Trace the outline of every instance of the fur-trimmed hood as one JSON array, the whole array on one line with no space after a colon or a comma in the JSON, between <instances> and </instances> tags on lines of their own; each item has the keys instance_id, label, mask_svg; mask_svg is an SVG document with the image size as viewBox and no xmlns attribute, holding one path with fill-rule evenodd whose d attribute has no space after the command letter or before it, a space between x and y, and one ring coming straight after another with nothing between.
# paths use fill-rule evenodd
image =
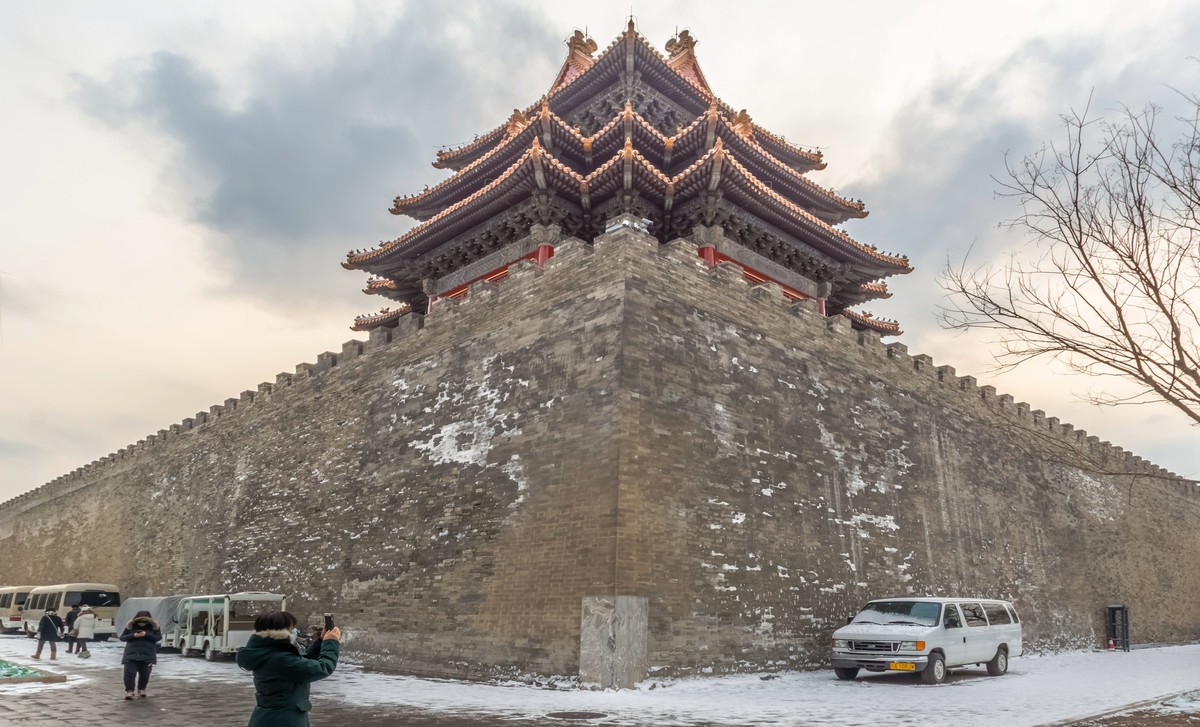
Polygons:
<instances>
[{"instance_id":1,"label":"fur-trimmed hood","mask_svg":"<svg viewBox=\"0 0 1200 727\"><path fill-rule=\"evenodd\" d=\"M151 617L136 617L136 616L128 622L125 627L127 629L134 629L136 624L138 624L137 630L159 630L160 627L156 620Z\"/></svg>"},{"instance_id":2,"label":"fur-trimmed hood","mask_svg":"<svg viewBox=\"0 0 1200 727\"><path fill-rule=\"evenodd\" d=\"M289 629L279 629L275 630L256 631L255 635L265 639L280 639L290 641L293 632Z\"/></svg>"},{"instance_id":3,"label":"fur-trimmed hood","mask_svg":"<svg viewBox=\"0 0 1200 727\"><path fill-rule=\"evenodd\" d=\"M253 671L263 665L273 656L281 652L296 656L300 656L300 651L297 645L291 641L292 630L272 630L256 631L249 639L246 645L236 653L238 665L245 669Z\"/></svg>"}]
</instances>

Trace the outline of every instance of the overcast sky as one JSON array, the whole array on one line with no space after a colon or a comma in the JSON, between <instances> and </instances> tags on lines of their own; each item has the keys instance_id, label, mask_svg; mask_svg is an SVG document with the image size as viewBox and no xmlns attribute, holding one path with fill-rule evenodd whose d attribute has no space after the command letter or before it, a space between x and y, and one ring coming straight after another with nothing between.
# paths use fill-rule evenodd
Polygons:
<instances>
[{"instance_id":1,"label":"overcast sky","mask_svg":"<svg viewBox=\"0 0 1200 727\"><path fill-rule=\"evenodd\" d=\"M143 2L4 2L0 33L0 501L42 484L331 350L339 351L354 315L379 309L382 299L361 295L367 277L338 266L347 251L399 236L408 223L386 212L393 198L445 178L429 164L439 147L465 143L545 93L565 55L564 38L585 27L603 49L624 29L629 2ZM811 178L868 204L870 218L845 225L855 239L910 256L915 273L889 281L895 297L865 307L901 321L910 352L922 353L1183 475L1200 476L1197 431L1165 406L1098 411L1078 399L1095 381L1064 377L1045 366L995 376L987 341L955 336L937 327L938 273L948 259L996 260L1023 240L996 226L1014 215L1013 202L994 196L1006 155L1021 157L1062 136L1059 115L1089 103L1102 115L1126 105L1175 104L1174 89L1200 90L1195 38L1200 36L1200 6L1185 2L854 2L744 2L634 3L639 30L659 49L678 27L691 29L705 75L720 98L798 144L823 149L829 167Z\"/></svg>"}]
</instances>

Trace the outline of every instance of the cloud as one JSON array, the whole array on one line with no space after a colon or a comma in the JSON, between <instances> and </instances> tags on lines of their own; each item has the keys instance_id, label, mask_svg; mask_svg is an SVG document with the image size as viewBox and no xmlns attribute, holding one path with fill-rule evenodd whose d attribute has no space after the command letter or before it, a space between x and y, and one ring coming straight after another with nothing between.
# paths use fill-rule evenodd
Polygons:
<instances>
[{"instance_id":1,"label":"cloud","mask_svg":"<svg viewBox=\"0 0 1200 727\"><path fill-rule=\"evenodd\" d=\"M849 233L882 249L907 254L918 273L888 280L895 298L866 306L878 314L899 318L905 330L935 329L934 313L944 293L933 278L950 261L957 264L968 253L976 265L1019 247L1025 241L1020 232L1000 227L1019 213L1016 200L997 196L1007 158L1016 161L1063 136L1060 115L1086 107L1091 96L1094 114L1109 116L1124 103L1136 109L1151 101L1169 101L1175 95L1164 86L1147 89L1146 78L1172 80L1148 59L1133 58L1106 69L1103 48L1087 42L1050 44L1040 39L1026 43L995 64L972 73L937 77L911 96L890 121L874 165L865 171L862 181L847 185L849 192L866 200L872 216L848 226Z\"/></svg>"},{"instance_id":2,"label":"cloud","mask_svg":"<svg viewBox=\"0 0 1200 727\"><path fill-rule=\"evenodd\" d=\"M33 443L17 440L0 438L0 457L22 460L28 460L39 456L46 451L44 447ZM4 499L1 495L0 499Z\"/></svg>"},{"instance_id":3,"label":"cloud","mask_svg":"<svg viewBox=\"0 0 1200 727\"><path fill-rule=\"evenodd\" d=\"M561 37L533 12L486 2L411 4L381 29L377 18L360 16L338 45L331 46L319 57L297 65L269 52L242 70L251 92L239 102L197 59L165 51L123 66L109 77L77 76L73 100L90 116L131 136L150 128L170 139L174 150L163 168L166 181L186 202L188 218L204 227L215 258L229 275L231 291L289 305L325 295L343 299L361 284L337 265L348 249L369 247L400 234L407 223L385 212L394 195L411 193L444 175L430 168L436 144L458 144L501 123L511 108L534 100L526 90L546 83L561 55Z\"/></svg>"}]
</instances>

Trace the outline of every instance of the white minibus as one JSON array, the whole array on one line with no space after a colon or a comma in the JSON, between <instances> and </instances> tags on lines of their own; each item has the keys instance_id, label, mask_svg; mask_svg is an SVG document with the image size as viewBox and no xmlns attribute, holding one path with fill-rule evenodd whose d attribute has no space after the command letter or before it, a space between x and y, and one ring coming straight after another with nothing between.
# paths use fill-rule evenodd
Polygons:
<instances>
[{"instance_id":1,"label":"white minibus","mask_svg":"<svg viewBox=\"0 0 1200 727\"><path fill-rule=\"evenodd\" d=\"M22 626L26 634L32 637L36 636L39 622L47 609L53 609L65 620L67 611L74 605L91 606L96 616L95 641L106 641L112 634L120 632L115 625L115 616L121 601L117 585L100 583L70 583L33 588L29 593L22 616Z\"/></svg>"},{"instance_id":2,"label":"white minibus","mask_svg":"<svg viewBox=\"0 0 1200 727\"><path fill-rule=\"evenodd\" d=\"M0 631L6 632L15 631L20 631L22 627L22 615L28 594L36 586L11 586L0 588Z\"/></svg>"}]
</instances>

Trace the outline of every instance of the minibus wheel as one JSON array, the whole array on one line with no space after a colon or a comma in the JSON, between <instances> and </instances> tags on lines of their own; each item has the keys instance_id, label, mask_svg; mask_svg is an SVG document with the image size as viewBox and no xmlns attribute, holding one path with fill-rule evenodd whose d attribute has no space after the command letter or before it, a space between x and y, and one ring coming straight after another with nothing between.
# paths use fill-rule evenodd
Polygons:
<instances>
[{"instance_id":1,"label":"minibus wheel","mask_svg":"<svg viewBox=\"0 0 1200 727\"><path fill-rule=\"evenodd\" d=\"M940 653L934 652L929 655L927 666L921 673L921 681L925 684L940 684L944 682L947 672L945 665L944 658Z\"/></svg>"},{"instance_id":2,"label":"minibus wheel","mask_svg":"<svg viewBox=\"0 0 1200 727\"><path fill-rule=\"evenodd\" d=\"M1000 676L1006 674L1008 667L1008 658L1007 653L1004 647L999 647L995 656L987 664L987 671L990 676Z\"/></svg>"},{"instance_id":3,"label":"minibus wheel","mask_svg":"<svg viewBox=\"0 0 1200 727\"><path fill-rule=\"evenodd\" d=\"M220 656L220 653L213 649L207 641L204 645L204 657L206 661L213 662L219 660Z\"/></svg>"},{"instance_id":4,"label":"minibus wheel","mask_svg":"<svg viewBox=\"0 0 1200 727\"><path fill-rule=\"evenodd\" d=\"M834 669L836 677L840 680L851 681L855 679L859 672L859 668L847 668L835 667Z\"/></svg>"}]
</instances>

